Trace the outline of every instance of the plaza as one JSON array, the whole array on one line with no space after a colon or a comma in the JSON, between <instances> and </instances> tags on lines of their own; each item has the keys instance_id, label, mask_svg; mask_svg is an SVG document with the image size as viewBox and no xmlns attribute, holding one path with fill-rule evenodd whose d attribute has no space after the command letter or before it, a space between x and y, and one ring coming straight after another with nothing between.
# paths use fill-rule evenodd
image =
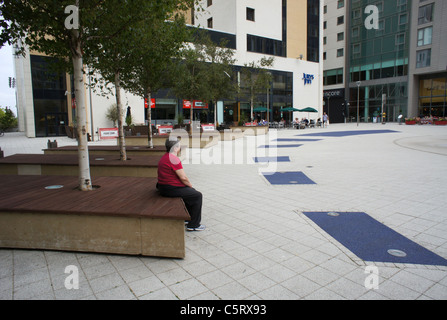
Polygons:
<instances>
[{"instance_id":1,"label":"plaza","mask_svg":"<svg viewBox=\"0 0 447 320\"><path fill-rule=\"evenodd\" d=\"M305 214L311 212L365 213L371 218L438 256L443 260L447 259L447 164L447 128L443 126L360 123L356 124L332 124L327 128L298 130L286 129L272 131L267 135L220 142L209 149L190 149L184 167L194 187L204 194L203 221L207 228L201 232L186 232L186 257L181 259L33 250L0 249L0 300L40 299L207 300L246 300L250 299L273 300L322 299L374 300L427 299L441 300L447 298L447 266L427 263L402 263L364 260L344 246ZM49 138L26 138L23 133L8 133L0 139L0 146L6 156L18 153L43 153ZM200 154L209 155L227 150L242 151L234 146L240 143L246 161L193 161ZM79 289L66 289L66 268L74 265L79 273ZM272 183L266 170L271 174L300 173L307 181L295 176ZM76 140L57 136L58 146L76 145ZM290 160L265 163L253 160L256 156ZM376 272L377 278L373 289L369 284L371 266ZM92 145L114 145L115 141L88 143ZM373 243L380 242L381 234L376 234L377 239L364 239Z\"/></svg>"}]
</instances>

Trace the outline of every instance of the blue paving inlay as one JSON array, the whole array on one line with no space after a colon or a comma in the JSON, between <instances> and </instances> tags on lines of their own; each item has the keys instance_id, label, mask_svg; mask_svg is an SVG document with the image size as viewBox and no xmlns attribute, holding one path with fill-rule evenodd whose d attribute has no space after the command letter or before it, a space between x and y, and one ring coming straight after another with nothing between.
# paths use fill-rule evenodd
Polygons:
<instances>
[{"instance_id":1,"label":"blue paving inlay","mask_svg":"<svg viewBox=\"0 0 447 320\"><path fill-rule=\"evenodd\" d=\"M267 145L259 146L259 148L290 148L299 147L303 145L301 144L288 144L280 145L275 144L271 145Z\"/></svg>"},{"instance_id":2,"label":"blue paving inlay","mask_svg":"<svg viewBox=\"0 0 447 320\"><path fill-rule=\"evenodd\" d=\"M414 242L362 212L337 212L338 216L334 216L328 215L328 212L302 212L321 228L362 260L374 262L383 262L447 266L447 260ZM402 251L407 255L403 256L391 255L388 251L393 249Z\"/></svg>"},{"instance_id":3,"label":"blue paving inlay","mask_svg":"<svg viewBox=\"0 0 447 320\"><path fill-rule=\"evenodd\" d=\"M373 134L394 133L398 133L398 131L390 130L354 130L350 131L343 131L325 132L313 133L296 135L299 136L317 136L336 137L342 137L349 136L362 135Z\"/></svg>"},{"instance_id":4,"label":"blue paving inlay","mask_svg":"<svg viewBox=\"0 0 447 320\"><path fill-rule=\"evenodd\" d=\"M256 163L263 162L263 163L268 162L290 162L290 160L289 156L280 156L276 157L255 157L253 158Z\"/></svg>"},{"instance_id":5,"label":"blue paving inlay","mask_svg":"<svg viewBox=\"0 0 447 320\"><path fill-rule=\"evenodd\" d=\"M317 184L309 178L302 172L276 172L274 173L265 173L263 174L266 179L273 185L287 185L308 184Z\"/></svg>"}]
</instances>

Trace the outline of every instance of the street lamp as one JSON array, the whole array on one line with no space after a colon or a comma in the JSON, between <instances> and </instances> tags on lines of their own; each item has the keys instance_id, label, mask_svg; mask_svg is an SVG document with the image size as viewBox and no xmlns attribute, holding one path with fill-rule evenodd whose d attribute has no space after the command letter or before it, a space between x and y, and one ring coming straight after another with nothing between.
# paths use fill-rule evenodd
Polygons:
<instances>
[{"instance_id":1,"label":"street lamp","mask_svg":"<svg viewBox=\"0 0 447 320\"><path fill-rule=\"evenodd\" d=\"M361 81L357 81L356 83L358 88L357 105L357 126L359 126L359 107L360 89Z\"/></svg>"}]
</instances>

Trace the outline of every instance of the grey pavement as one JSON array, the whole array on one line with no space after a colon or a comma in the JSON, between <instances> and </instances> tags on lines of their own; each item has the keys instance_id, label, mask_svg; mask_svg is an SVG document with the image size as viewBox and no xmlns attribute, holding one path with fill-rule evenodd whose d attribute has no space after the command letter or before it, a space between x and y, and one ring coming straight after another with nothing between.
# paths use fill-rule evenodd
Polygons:
<instances>
[{"instance_id":1,"label":"grey pavement","mask_svg":"<svg viewBox=\"0 0 447 320\"><path fill-rule=\"evenodd\" d=\"M361 260L303 215L305 211L365 212L373 218L447 260L447 127L433 126L408 126L390 124L332 124L326 129L286 130L273 131L267 136L250 137L231 142L225 141L210 149L190 150L185 161L185 169L192 183L204 195L203 222L207 227L203 232L186 232L186 259L180 259L50 251L0 249L0 300L40 299L61 299L220 300L271 299L275 300L310 299L388 300L447 299L447 267L439 266L370 262ZM297 134L359 130L385 130L398 132L340 137L305 137L322 140L298 142L303 146L290 148L255 149L255 153L269 152L290 157L291 161L268 165L253 163L251 144L265 145L278 138L295 139ZM6 155L17 153L41 153L49 138L26 139L21 133L9 133L0 138L0 146ZM267 171L301 171L317 183L310 185L271 185L261 173ZM66 266L77 266L80 280L78 289L67 289L66 284L71 274L65 272ZM374 289L367 285L370 274L367 267L376 267L378 277ZM69 138L55 138L59 146L77 144ZM243 162L238 160L240 152L245 153ZM292 142L277 142L284 145Z\"/></svg>"}]
</instances>

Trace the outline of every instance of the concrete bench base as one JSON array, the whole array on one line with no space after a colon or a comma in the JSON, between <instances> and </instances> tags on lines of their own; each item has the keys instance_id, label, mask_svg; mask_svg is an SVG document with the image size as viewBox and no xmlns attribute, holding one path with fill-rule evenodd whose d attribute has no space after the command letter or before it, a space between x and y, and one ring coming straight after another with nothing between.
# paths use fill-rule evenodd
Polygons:
<instances>
[{"instance_id":1,"label":"concrete bench base","mask_svg":"<svg viewBox=\"0 0 447 320\"><path fill-rule=\"evenodd\" d=\"M0 176L0 193L4 196L0 197L0 248L14 248L122 254L178 258L185 258L185 230L184 221L190 218L182 200L178 198L162 198L155 189L156 178L105 177L96 178L94 184L100 187L94 191L84 192L77 190L77 179L72 177L52 176ZM45 188L61 184L62 188Z\"/></svg>"},{"instance_id":2,"label":"concrete bench base","mask_svg":"<svg viewBox=\"0 0 447 320\"><path fill-rule=\"evenodd\" d=\"M185 257L184 226L184 221L145 218L100 216L94 216L46 213L22 213L0 212L0 247L11 248L50 250L120 254L180 258Z\"/></svg>"}]
</instances>

